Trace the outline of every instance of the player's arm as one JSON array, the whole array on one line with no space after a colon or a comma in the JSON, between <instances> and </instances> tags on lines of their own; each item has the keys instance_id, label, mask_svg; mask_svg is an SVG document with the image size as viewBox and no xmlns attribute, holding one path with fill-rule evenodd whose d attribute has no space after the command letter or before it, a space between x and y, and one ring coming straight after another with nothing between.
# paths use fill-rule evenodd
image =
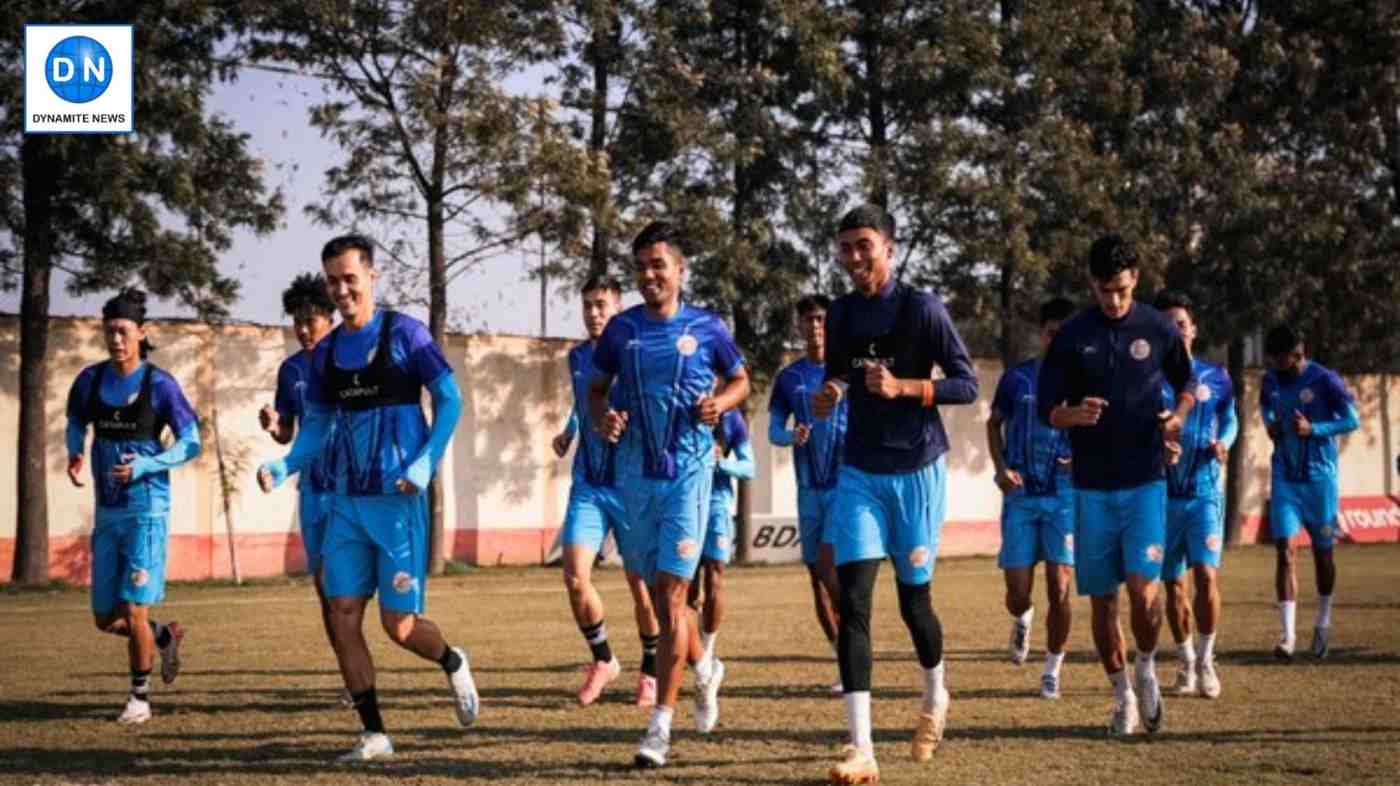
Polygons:
<instances>
[{"instance_id":1,"label":"player's arm","mask_svg":"<svg viewBox=\"0 0 1400 786\"><path fill-rule=\"evenodd\" d=\"M1232 448L1238 436L1239 430L1239 420L1236 408L1236 401L1233 391L1233 382L1226 374L1225 385L1227 395L1222 397L1217 406L1217 440L1227 451Z\"/></svg>"},{"instance_id":2,"label":"player's arm","mask_svg":"<svg viewBox=\"0 0 1400 786\"><path fill-rule=\"evenodd\" d=\"M1278 414L1273 406L1277 393L1277 384L1272 374L1265 374L1261 386L1259 396L1259 411L1266 428L1266 432L1272 441L1278 441L1282 435Z\"/></svg>"},{"instance_id":3,"label":"player's arm","mask_svg":"<svg viewBox=\"0 0 1400 786\"><path fill-rule=\"evenodd\" d=\"M152 456L138 456L131 454L121 457L121 462L112 468L111 475L119 482L134 482L150 474L174 469L196 458L201 450L198 419L179 387L172 380L156 383L153 403L157 411L169 424L176 437L175 442L159 454Z\"/></svg>"},{"instance_id":4,"label":"player's arm","mask_svg":"<svg viewBox=\"0 0 1400 786\"><path fill-rule=\"evenodd\" d=\"M277 386L273 405L263 407L259 412L260 427L271 436L276 443L284 445L289 444L295 436L295 422L297 411L297 400L295 390L296 381L293 377L293 372L289 364L285 363L278 370Z\"/></svg>"},{"instance_id":5,"label":"player's arm","mask_svg":"<svg viewBox=\"0 0 1400 786\"><path fill-rule=\"evenodd\" d=\"M775 446L786 447L793 445L795 438L795 432L787 428L787 422L792 415L782 383L782 374L773 383L770 393L768 431L769 442Z\"/></svg>"},{"instance_id":6,"label":"player's arm","mask_svg":"<svg viewBox=\"0 0 1400 786\"><path fill-rule=\"evenodd\" d=\"M1353 398L1338 378L1331 376L1328 380L1325 394L1328 398L1334 413L1334 418L1327 421L1311 422L1311 434L1318 437L1327 438L1351 432L1360 427L1359 414Z\"/></svg>"},{"instance_id":7,"label":"player's arm","mask_svg":"<svg viewBox=\"0 0 1400 786\"><path fill-rule=\"evenodd\" d=\"M1173 409L1160 420L1164 439L1170 442L1179 441L1184 422L1196 402L1194 392L1197 386L1197 381L1194 376L1192 362L1183 338L1173 327L1167 350L1163 362L1163 369L1166 380L1177 392Z\"/></svg>"},{"instance_id":8,"label":"player's arm","mask_svg":"<svg viewBox=\"0 0 1400 786\"><path fill-rule=\"evenodd\" d=\"M416 458L409 464L399 485L399 490L404 493L417 493L427 488L445 453L463 409L463 397L451 370L444 370L428 387L432 403L433 415L431 428L425 445ZM405 488L404 483L410 484L413 488Z\"/></svg>"},{"instance_id":9,"label":"player's arm","mask_svg":"<svg viewBox=\"0 0 1400 786\"><path fill-rule=\"evenodd\" d=\"M714 395L704 396L696 403L696 414L700 422L710 425L716 425L723 414L738 407L751 393L750 379L741 354L728 331L718 320L714 320L711 333L711 365L716 374L723 377L724 383Z\"/></svg>"},{"instance_id":10,"label":"player's arm","mask_svg":"<svg viewBox=\"0 0 1400 786\"><path fill-rule=\"evenodd\" d=\"M822 388L812 395L812 417L819 419L829 417L835 410L837 405L847 392L847 388L850 383L850 357L846 349L848 339L844 334L844 320L840 315L838 303L833 305L826 315L826 339L824 347L824 382Z\"/></svg>"},{"instance_id":11,"label":"player's arm","mask_svg":"<svg viewBox=\"0 0 1400 786\"><path fill-rule=\"evenodd\" d=\"M1077 354L1072 351L1071 341L1063 330L1053 339L1038 373L1036 391L1036 404L1037 416L1044 424L1057 429L1066 429L1097 424L1108 404L1106 400L1096 397L1080 397L1079 371Z\"/></svg>"},{"instance_id":12,"label":"player's arm","mask_svg":"<svg viewBox=\"0 0 1400 786\"><path fill-rule=\"evenodd\" d=\"M283 458L266 462L259 467L257 474L260 486L266 493L279 486L289 477L300 472L322 453L331 429L333 410L324 404L308 402L304 410L300 425L289 452Z\"/></svg>"},{"instance_id":13,"label":"player's arm","mask_svg":"<svg viewBox=\"0 0 1400 786\"><path fill-rule=\"evenodd\" d=\"M754 452L750 441L745 439L732 448L733 452L732 457L721 460L716 464L718 469L733 477L744 479L753 479L756 474L756 461Z\"/></svg>"},{"instance_id":14,"label":"player's arm","mask_svg":"<svg viewBox=\"0 0 1400 786\"><path fill-rule=\"evenodd\" d=\"M70 480L75 487L84 486L81 475L83 468L88 424L85 418L84 403L87 399L88 385L92 384L91 374L79 374L70 389L67 405L67 422L65 430L65 441L68 453L68 461L67 472Z\"/></svg>"}]
</instances>

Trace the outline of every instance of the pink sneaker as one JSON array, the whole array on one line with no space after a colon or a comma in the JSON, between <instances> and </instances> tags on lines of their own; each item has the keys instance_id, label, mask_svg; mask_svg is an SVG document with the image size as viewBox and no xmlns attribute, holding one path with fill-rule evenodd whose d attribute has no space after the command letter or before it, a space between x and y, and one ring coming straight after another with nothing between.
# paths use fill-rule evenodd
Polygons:
<instances>
[{"instance_id":1,"label":"pink sneaker","mask_svg":"<svg viewBox=\"0 0 1400 786\"><path fill-rule=\"evenodd\" d=\"M609 662L603 662L595 661L585 668L585 679L577 694L580 705L586 706L597 700L606 686L615 680L620 674L621 669L619 661L615 657Z\"/></svg>"},{"instance_id":2,"label":"pink sneaker","mask_svg":"<svg viewBox=\"0 0 1400 786\"><path fill-rule=\"evenodd\" d=\"M179 651L180 645L185 635L185 630L180 623L173 621L166 626L171 636L167 646L158 650L161 662L161 676L164 683L169 684L175 680L180 672L181 662Z\"/></svg>"},{"instance_id":3,"label":"pink sneaker","mask_svg":"<svg viewBox=\"0 0 1400 786\"><path fill-rule=\"evenodd\" d=\"M657 699L657 681L655 677L644 674L640 674L635 701L637 707L649 708L655 706Z\"/></svg>"}]
</instances>

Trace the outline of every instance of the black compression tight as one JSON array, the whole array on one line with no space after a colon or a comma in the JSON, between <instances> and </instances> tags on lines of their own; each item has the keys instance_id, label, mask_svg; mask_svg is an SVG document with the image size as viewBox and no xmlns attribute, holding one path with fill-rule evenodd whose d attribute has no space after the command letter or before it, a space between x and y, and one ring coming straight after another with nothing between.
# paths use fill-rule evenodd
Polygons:
<instances>
[{"instance_id":1,"label":"black compression tight","mask_svg":"<svg viewBox=\"0 0 1400 786\"><path fill-rule=\"evenodd\" d=\"M839 565L837 570L840 587L840 624L838 640L838 653L842 683L846 692L866 692L870 690L873 655L870 634L870 625L874 588L881 560L866 560ZM939 666L943 657L943 638L941 624L932 606L929 583L914 585L896 583L901 615L909 631L922 668L929 669Z\"/></svg>"}]
</instances>

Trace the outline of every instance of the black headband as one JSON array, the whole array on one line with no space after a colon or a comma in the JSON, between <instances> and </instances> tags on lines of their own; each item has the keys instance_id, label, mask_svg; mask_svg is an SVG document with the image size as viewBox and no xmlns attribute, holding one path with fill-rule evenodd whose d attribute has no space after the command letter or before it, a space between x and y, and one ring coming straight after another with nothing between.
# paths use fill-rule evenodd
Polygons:
<instances>
[{"instance_id":1,"label":"black headband","mask_svg":"<svg viewBox=\"0 0 1400 786\"><path fill-rule=\"evenodd\" d=\"M139 325L144 323L146 309L144 305L125 298L114 298L106 303L103 308L102 315L104 320L123 319L131 320Z\"/></svg>"}]
</instances>

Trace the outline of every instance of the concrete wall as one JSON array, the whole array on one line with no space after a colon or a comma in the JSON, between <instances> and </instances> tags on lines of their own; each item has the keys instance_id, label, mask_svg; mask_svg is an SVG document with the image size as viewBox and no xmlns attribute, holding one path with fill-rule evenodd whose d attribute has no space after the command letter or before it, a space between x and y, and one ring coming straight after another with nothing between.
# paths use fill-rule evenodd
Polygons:
<instances>
[{"instance_id":1,"label":"concrete wall","mask_svg":"<svg viewBox=\"0 0 1400 786\"><path fill-rule=\"evenodd\" d=\"M555 460L549 442L567 418L570 396L565 356L572 341L454 334L445 349L465 395L464 413L442 469L447 480L446 514L452 558L480 565L538 563L549 552L567 500L571 457ZM151 359L175 375L199 414L211 423L216 413L231 493L229 518L224 515L218 460L208 429L202 457L174 474L169 577L176 580L231 576L227 522L231 519L241 572L248 577L304 570L292 484L268 496L258 492L251 472L258 462L283 451L257 428L257 409L273 400L277 364L298 348L290 329L244 325L218 327L182 322L151 324L150 335L159 348ZM65 474L64 409L69 386L82 366L105 359L98 320L54 319L52 325L48 405L50 545L52 577L87 582L94 499L90 488L72 488ZM984 425L1000 364L981 360L976 364L983 393L976 405L943 409L953 446L949 456L950 490L941 554L994 553L999 541L999 496L985 446ZM1375 527L1370 534L1392 540L1400 530L1400 514L1386 497L1394 493L1395 415L1389 404L1400 394L1400 381L1358 376L1349 381L1361 404L1362 428L1344 441L1342 493L1355 512L1349 520L1363 527L1371 520L1396 527ZM756 559L795 559L795 487L789 451L767 444L766 393L756 393L752 428L760 472L752 484ZM1248 434L1247 539L1256 539L1267 496L1269 444L1256 415L1257 375L1243 381L1244 421ZM0 445L17 442L18 326L15 317L0 317ZM16 514L13 491L0 491L0 580L8 580L13 554ZM0 483L14 483L16 455L0 449Z\"/></svg>"}]
</instances>

